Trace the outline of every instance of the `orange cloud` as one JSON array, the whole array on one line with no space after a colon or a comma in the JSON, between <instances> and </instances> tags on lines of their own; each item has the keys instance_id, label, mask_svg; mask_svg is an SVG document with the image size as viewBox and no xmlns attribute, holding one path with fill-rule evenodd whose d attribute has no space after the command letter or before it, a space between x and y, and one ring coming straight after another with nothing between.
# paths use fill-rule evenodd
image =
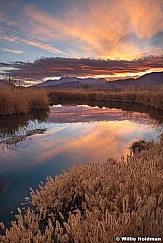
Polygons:
<instances>
[{"instance_id":1,"label":"orange cloud","mask_svg":"<svg viewBox=\"0 0 163 243\"><path fill-rule=\"evenodd\" d=\"M137 35L138 36L143 39L144 38L149 38L151 37L158 32L159 32L163 30L163 11L162 13L163 5L163 1L161 0L157 0L153 1L145 0L144 1L140 0L129 0L131 1L124 0L124 6L131 19L131 25Z\"/></svg>"},{"instance_id":2,"label":"orange cloud","mask_svg":"<svg viewBox=\"0 0 163 243\"><path fill-rule=\"evenodd\" d=\"M79 48L82 48L88 56L116 59L125 59L130 60L155 53L156 56L162 54L162 50L154 47L149 47L149 39L157 33L163 30L163 2L159 0L151 1L153 0L143 0L145 1L137 0L138 1L132 0L110 1L104 0L102 1L91 1L84 4L81 3L70 8L62 11L59 16L53 16L46 13L31 6L25 9L25 14L33 20L33 33L44 34L44 38L48 37L52 37L55 39L65 40L65 38L76 45L80 44ZM73 52L70 48L69 52L70 56ZM144 44L142 48L142 40ZM80 56L80 52L76 55Z\"/></svg>"}]
</instances>

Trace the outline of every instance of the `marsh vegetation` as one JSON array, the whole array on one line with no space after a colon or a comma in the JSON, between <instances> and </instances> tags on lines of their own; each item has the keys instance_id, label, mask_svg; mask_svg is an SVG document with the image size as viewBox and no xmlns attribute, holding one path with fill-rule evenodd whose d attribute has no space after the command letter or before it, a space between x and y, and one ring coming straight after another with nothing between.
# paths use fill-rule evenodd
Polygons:
<instances>
[{"instance_id":1,"label":"marsh vegetation","mask_svg":"<svg viewBox=\"0 0 163 243\"><path fill-rule=\"evenodd\" d=\"M135 88L115 90L89 90L84 89L60 90L52 88L42 89L44 88L27 88L11 86L0 87L0 115L19 114L29 113L33 110L47 110L49 104L51 104L56 100L65 100L63 99L72 100L77 100L106 101L128 103L141 104L152 107L156 108L163 109L163 86L145 89L141 88Z\"/></svg>"},{"instance_id":2,"label":"marsh vegetation","mask_svg":"<svg viewBox=\"0 0 163 243\"><path fill-rule=\"evenodd\" d=\"M28 113L34 110L48 110L48 98L45 90L43 89L26 88L20 87L5 86L0 88L0 115L19 114L23 114Z\"/></svg>"},{"instance_id":3,"label":"marsh vegetation","mask_svg":"<svg viewBox=\"0 0 163 243\"><path fill-rule=\"evenodd\" d=\"M54 177L47 177L46 183L41 183L38 190L31 189L31 197L25 199L25 203L30 207L22 211L18 209L17 221L11 221L11 227L6 227L1 223L2 232L0 236L0 241L5 243L14 242L106 242L115 242L115 236L129 235L134 236L140 236L163 237L162 233L163 223L163 192L162 188L163 176L163 139L161 135L160 142L148 142L149 146L145 147L138 153L128 155L126 159L123 156L120 161L111 158L104 164L90 163L73 166L59 176ZM22 120L15 115L9 116L10 127L6 125L5 116L3 116L0 122L2 128L0 131L3 135L3 139L9 136L14 137L21 127L28 126L29 113L22 115ZM55 151L58 142L61 141L61 135L58 133L59 141L57 138L57 133L51 133L51 136L45 134L44 138L47 145L47 140L51 142L49 154L53 157L48 159L54 163L55 157L51 151ZM40 150L40 146L44 151L42 144L38 142L42 139L35 140L35 135L30 154L34 154L40 155L39 159L45 159ZM73 131L77 131L81 130L89 124L82 125L82 128L75 123L74 127L79 126L74 130L72 125L69 132L65 129L62 134L64 142L69 138L73 137ZM23 167L22 158L27 157L26 164L28 164L29 147L26 143L27 149L26 153L22 152L23 157L20 158L21 166L17 166L16 177L23 172ZM71 141L67 141L69 145L61 143L63 150L74 147L82 137L82 134L74 141L70 147ZM54 111L48 119L53 122L62 115L53 107ZM162 115L158 115L158 109L150 110L153 117L159 117L158 124L162 123ZM89 156L91 155L88 145L88 141L94 145L100 146L99 139L97 145L95 140L86 140L87 144L82 151L87 147ZM58 131L58 127L63 129L64 118L61 124L53 124L52 130ZM125 111L132 112L131 108L120 104L121 112ZM102 145L101 150L104 149L103 135L106 134L106 129L102 131ZM6 161L2 159L2 162L12 161L11 156L13 151L9 154L10 158L6 156ZM19 120L20 124L13 127L13 119ZM98 129L97 125L90 130L90 134ZM26 133L31 135L31 129L25 129ZM30 158L33 167L35 156ZM145 111L142 105L141 107L142 117ZM107 126L103 122L101 130ZM104 110L101 108L100 111L102 115ZM58 97L64 100L65 96ZM37 167L37 176L38 176L39 167ZM39 119L43 121L46 116L44 117ZM109 115L109 109L105 111ZM113 116L115 120L115 108ZM111 136L111 130L107 133ZM99 112L96 106L95 111ZM93 99L88 99L90 103ZM83 137L87 137L86 132ZM80 149L83 144L79 144ZM94 152L97 147L93 147ZM48 169L51 164L47 164ZM42 173L39 178L43 178ZM46 145L45 150L49 149ZM75 96L75 99L81 97ZM69 153L75 153L74 150ZM117 107L112 104L113 108ZM35 129L41 129L36 127Z\"/></svg>"},{"instance_id":4,"label":"marsh vegetation","mask_svg":"<svg viewBox=\"0 0 163 243\"><path fill-rule=\"evenodd\" d=\"M76 100L74 99L87 100L106 101L130 103L141 104L152 107L156 108L163 109L163 87L161 86L159 87L147 88L147 89L135 87L136 88L113 90L96 90L96 91L80 89L66 90L57 90L47 89L48 91L49 102L52 103L55 99L59 99L61 100L63 99Z\"/></svg>"},{"instance_id":5,"label":"marsh vegetation","mask_svg":"<svg viewBox=\"0 0 163 243\"><path fill-rule=\"evenodd\" d=\"M61 175L54 178L48 176L45 184L41 183L37 191L31 190L31 197L25 200L31 205L27 209L25 215L22 215L21 210L18 208L17 222L13 221L10 229L6 229L3 223L0 224L4 232L0 237L1 242L53 242L90 242L94 243L105 242L115 242L115 236L120 236L129 235L133 237L142 236L159 237L163 237L163 187L162 183L163 177L163 135L158 143L151 143L150 149L142 151L138 154L128 155L126 159L122 156L120 162L110 158L105 164L84 164L80 166L75 166L64 172Z\"/></svg>"}]
</instances>

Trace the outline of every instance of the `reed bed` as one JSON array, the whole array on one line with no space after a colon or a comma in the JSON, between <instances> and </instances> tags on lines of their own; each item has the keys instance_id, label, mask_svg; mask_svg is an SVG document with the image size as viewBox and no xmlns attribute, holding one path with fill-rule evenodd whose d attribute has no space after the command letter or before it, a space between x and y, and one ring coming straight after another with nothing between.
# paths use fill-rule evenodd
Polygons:
<instances>
[{"instance_id":1,"label":"reed bed","mask_svg":"<svg viewBox=\"0 0 163 243\"><path fill-rule=\"evenodd\" d=\"M156 108L158 108L163 109L163 87L161 86L162 87L147 88L149 89L137 88L125 89L115 90L111 91L111 90L100 91L84 90L80 89L72 90L52 90L48 89L48 94L50 102L52 102L56 99L75 99L88 100L107 101L122 102L142 104Z\"/></svg>"},{"instance_id":2,"label":"reed bed","mask_svg":"<svg viewBox=\"0 0 163 243\"><path fill-rule=\"evenodd\" d=\"M0 235L0 242L8 243L11 242L37 242L41 243L62 242L108 243L115 242L115 236L146 237L163 237L163 141L163 136L160 136L160 142L156 143L152 142L150 148L139 153L128 155L126 159L122 156L120 162L110 158L106 164L83 164L80 166L75 166L64 172L61 175L54 178L48 176L45 184L41 183L38 190L35 191L31 189L31 198L25 198L31 204L23 216L21 210L22 209L18 208L19 213L17 216L18 222L14 221L10 229L6 229L2 222L1 227L4 231L4 235ZM145 242L140 240L139 242Z\"/></svg>"},{"instance_id":3,"label":"reed bed","mask_svg":"<svg viewBox=\"0 0 163 243\"><path fill-rule=\"evenodd\" d=\"M45 90L41 89L28 88L14 87L7 86L5 87L0 88L0 115L19 114L23 114L28 113L33 110L47 110L48 108L48 98Z\"/></svg>"}]
</instances>

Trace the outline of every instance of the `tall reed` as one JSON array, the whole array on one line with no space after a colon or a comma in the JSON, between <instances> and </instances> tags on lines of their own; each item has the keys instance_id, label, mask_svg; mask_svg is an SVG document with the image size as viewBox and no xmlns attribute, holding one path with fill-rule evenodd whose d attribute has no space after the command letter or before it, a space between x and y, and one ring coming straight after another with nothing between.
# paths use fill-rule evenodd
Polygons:
<instances>
[{"instance_id":1,"label":"tall reed","mask_svg":"<svg viewBox=\"0 0 163 243\"><path fill-rule=\"evenodd\" d=\"M6 243L13 242L39 242L44 243L49 242L71 242L110 243L115 242L115 237L127 236L134 237L163 237L163 142L163 136L161 136L159 143L151 143L150 148L139 153L128 155L126 159L122 156L120 162L110 158L106 164L84 164L80 166L75 166L56 178L48 177L45 185L41 182L39 189L35 191L31 189L31 198L25 198L31 205L23 216L20 208L17 209L19 213L17 216L18 222L12 222L11 229L6 229L3 223L0 224L5 234L0 236L0 242Z\"/></svg>"},{"instance_id":2,"label":"tall reed","mask_svg":"<svg viewBox=\"0 0 163 243\"><path fill-rule=\"evenodd\" d=\"M48 98L46 94L45 90L41 89L13 87L8 86L0 88L0 115L2 115L28 113L32 110L40 109L41 110L48 109Z\"/></svg>"},{"instance_id":3,"label":"tall reed","mask_svg":"<svg viewBox=\"0 0 163 243\"><path fill-rule=\"evenodd\" d=\"M153 107L163 109L163 88L161 85L160 87L150 88L144 89L146 88L135 88L115 90L112 91L110 90L97 91L89 90L86 91L81 89L71 90L54 90L48 89L48 94L50 102L53 102L53 100L58 99L75 99L88 100L107 101L126 102L133 103L142 104Z\"/></svg>"}]
</instances>

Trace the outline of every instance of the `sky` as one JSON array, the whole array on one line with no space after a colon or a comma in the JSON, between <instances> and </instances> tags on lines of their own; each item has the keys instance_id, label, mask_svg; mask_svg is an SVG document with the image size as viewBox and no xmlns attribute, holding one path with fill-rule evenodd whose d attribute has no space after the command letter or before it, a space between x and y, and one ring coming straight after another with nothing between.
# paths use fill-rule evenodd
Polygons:
<instances>
[{"instance_id":1,"label":"sky","mask_svg":"<svg viewBox=\"0 0 163 243\"><path fill-rule=\"evenodd\" d=\"M130 77L136 77L154 71L163 71L163 0L60 0L0 0L0 71L1 77L5 74L17 78L28 79L32 81L39 82L48 78L54 78L66 76L105 78L109 80L114 79Z\"/></svg>"}]
</instances>

